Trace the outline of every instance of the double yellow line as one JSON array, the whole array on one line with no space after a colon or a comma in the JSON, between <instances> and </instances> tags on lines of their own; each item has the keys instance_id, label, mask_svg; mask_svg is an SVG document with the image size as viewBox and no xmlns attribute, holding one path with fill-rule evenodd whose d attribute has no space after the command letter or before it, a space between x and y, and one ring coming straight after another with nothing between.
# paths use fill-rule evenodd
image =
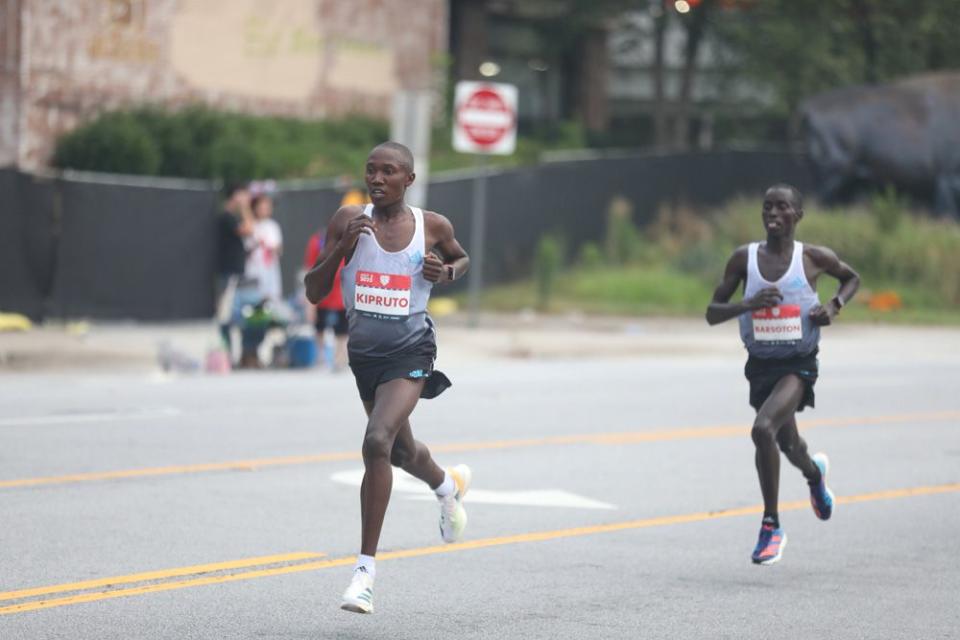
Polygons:
<instances>
[{"instance_id":1,"label":"double yellow line","mask_svg":"<svg viewBox=\"0 0 960 640\"><path fill-rule=\"evenodd\" d=\"M241 460L211 463L177 465L6 480L0 482L0 489L8 489L114 480L227 471L250 471L272 467L291 466L340 461L354 461L362 459L359 451L352 451ZM575 434L563 436L441 444L430 446L433 453L448 453L586 444L611 445L746 436L749 432L749 427L740 424L625 432ZM872 426L901 423L934 422L960 419L960 411L942 411L831 419L816 419L803 421L800 428L860 426Z\"/></svg>"},{"instance_id":2,"label":"double yellow line","mask_svg":"<svg viewBox=\"0 0 960 640\"><path fill-rule=\"evenodd\" d=\"M345 566L355 563L354 556L319 561L323 554L313 553L293 553L149 572L0 593L0 601L21 601L0 607L0 616L115 598L138 596L158 592ZM613 523L487 538L441 546L431 546L381 553L376 557L380 561L427 556L510 545L530 543L713 520L762 513L762 506L747 507L625 521ZM837 504L849 504L960 492L960 482L938 485L876 492L838 498ZM807 501L796 501L779 505L781 512L810 508ZM256 570L231 573L232 569L262 567ZM172 579L185 576L200 576L184 580ZM64 593L74 593L63 597L48 597ZM132 583L139 586L116 588Z\"/></svg>"}]
</instances>

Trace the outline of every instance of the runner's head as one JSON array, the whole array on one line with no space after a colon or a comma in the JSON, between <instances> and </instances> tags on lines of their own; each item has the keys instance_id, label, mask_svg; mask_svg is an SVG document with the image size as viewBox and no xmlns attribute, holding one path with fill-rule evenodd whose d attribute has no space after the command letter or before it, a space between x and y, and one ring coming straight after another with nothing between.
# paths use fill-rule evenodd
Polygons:
<instances>
[{"instance_id":1,"label":"runner's head","mask_svg":"<svg viewBox=\"0 0 960 640\"><path fill-rule=\"evenodd\" d=\"M409 149L402 144L390 141L376 146L370 153L367 160L365 171L365 180L371 202L378 207L383 207L403 200L405 191L413 182L415 178L413 156Z\"/></svg>"},{"instance_id":2,"label":"runner's head","mask_svg":"<svg viewBox=\"0 0 960 640\"><path fill-rule=\"evenodd\" d=\"M768 188L765 193L763 202L762 213L763 224L768 237L792 237L796 226L803 217L802 193L790 184L778 183Z\"/></svg>"}]
</instances>

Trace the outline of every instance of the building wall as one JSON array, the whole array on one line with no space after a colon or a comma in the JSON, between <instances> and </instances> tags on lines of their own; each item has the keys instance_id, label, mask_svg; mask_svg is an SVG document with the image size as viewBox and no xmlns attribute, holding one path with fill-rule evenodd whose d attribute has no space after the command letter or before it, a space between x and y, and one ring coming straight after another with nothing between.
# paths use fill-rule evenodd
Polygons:
<instances>
[{"instance_id":1,"label":"building wall","mask_svg":"<svg viewBox=\"0 0 960 640\"><path fill-rule=\"evenodd\" d=\"M19 10L20 0L0 0L0 168L15 164L18 154L20 109L19 104L21 67L20 62L20 29Z\"/></svg>"},{"instance_id":2,"label":"building wall","mask_svg":"<svg viewBox=\"0 0 960 640\"><path fill-rule=\"evenodd\" d=\"M256 114L322 118L352 112L388 117L395 90L433 88L441 74L436 62L447 46L447 0L285 0L271 3L255 0L0 0L6 6L19 4L23 34L18 49L23 70L18 106L21 111L16 162L27 169L46 165L57 136L104 110L147 102L176 108L193 102ZM0 110L0 132L9 127L9 113Z\"/></svg>"}]
</instances>

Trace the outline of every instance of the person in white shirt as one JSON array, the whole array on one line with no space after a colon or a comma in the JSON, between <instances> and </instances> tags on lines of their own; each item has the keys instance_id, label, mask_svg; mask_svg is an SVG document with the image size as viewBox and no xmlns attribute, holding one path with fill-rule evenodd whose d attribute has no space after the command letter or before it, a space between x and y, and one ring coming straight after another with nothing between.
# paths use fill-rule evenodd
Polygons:
<instances>
[{"instance_id":1,"label":"person in white shirt","mask_svg":"<svg viewBox=\"0 0 960 640\"><path fill-rule=\"evenodd\" d=\"M273 202L269 195L262 193L254 197L251 204L255 220L253 232L251 236L251 245L246 264L246 276L257 281L257 286L264 300L276 302L282 300L282 283L280 261L283 245L281 226L273 219Z\"/></svg>"}]
</instances>

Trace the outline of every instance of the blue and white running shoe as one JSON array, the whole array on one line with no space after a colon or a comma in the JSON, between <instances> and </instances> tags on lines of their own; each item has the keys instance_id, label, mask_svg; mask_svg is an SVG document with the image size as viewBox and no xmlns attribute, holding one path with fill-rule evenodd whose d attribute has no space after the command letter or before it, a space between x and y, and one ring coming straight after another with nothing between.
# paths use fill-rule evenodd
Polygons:
<instances>
[{"instance_id":1,"label":"blue and white running shoe","mask_svg":"<svg viewBox=\"0 0 960 640\"><path fill-rule=\"evenodd\" d=\"M826 479L829 468L829 459L825 453L820 452L815 454L812 459L819 469L821 473L821 478L819 483L810 485L810 492L811 504L817 517L822 520L829 520L832 514L834 505L834 493L827 487Z\"/></svg>"}]
</instances>

